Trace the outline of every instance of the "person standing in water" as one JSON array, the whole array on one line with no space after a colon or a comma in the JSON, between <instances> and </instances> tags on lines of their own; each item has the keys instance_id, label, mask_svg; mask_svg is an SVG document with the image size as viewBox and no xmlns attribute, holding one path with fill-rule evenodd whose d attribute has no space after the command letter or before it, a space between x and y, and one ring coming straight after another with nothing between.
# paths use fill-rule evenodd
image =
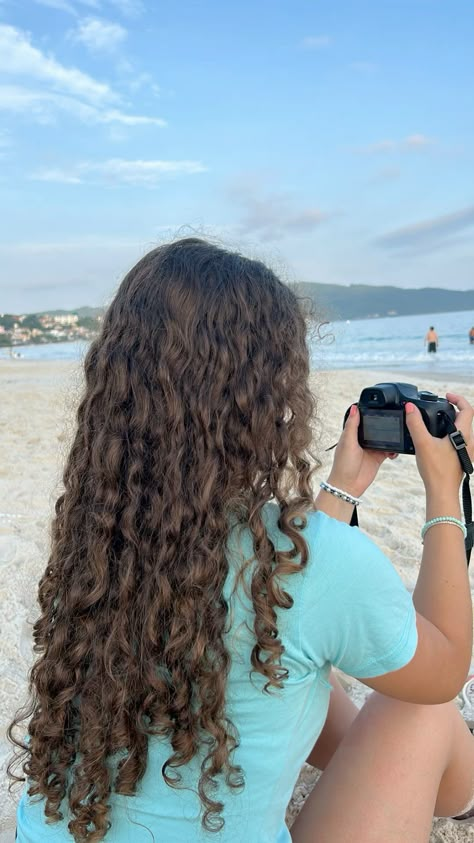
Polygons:
<instances>
[{"instance_id":1,"label":"person standing in water","mask_svg":"<svg viewBox=\"0 0 474 843\"><path fill-rule=\"evenodd\" d=\"M472 326L469 332L469 342L472 346L474 343L474 326Z\"/></svg>"},{"instance_id":2,"label":"person standing in water","mask_svg":"<svg viewBox=\"0 0 474 843\"><path fill-rule=\"evenodd\" d=\"M430 327L425 337L424 342L428 344L428 353L436 353L439 342L438 336L433 326Z\"/></svg>"}]
</instances>

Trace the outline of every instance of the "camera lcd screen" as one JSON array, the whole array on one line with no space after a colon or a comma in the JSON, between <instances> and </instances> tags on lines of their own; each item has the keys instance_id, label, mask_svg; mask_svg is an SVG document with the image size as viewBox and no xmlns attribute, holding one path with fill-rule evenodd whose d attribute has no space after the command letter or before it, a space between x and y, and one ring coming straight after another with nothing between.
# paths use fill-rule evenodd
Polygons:
<instances>
[{"instance_id":1,"label":"camera lcd screen","mask_svg":"<svg viewBox=\"0 0 474 843\"><path fill-rule=\"evenodd\" d=\"M364 442L368 445L386 446L388 447L393 446L398 447L402 446L403 440L403 411L394 410L390 411L377 411L365 410L362 415L363 436Z\"/></svg>"}]
</instances>

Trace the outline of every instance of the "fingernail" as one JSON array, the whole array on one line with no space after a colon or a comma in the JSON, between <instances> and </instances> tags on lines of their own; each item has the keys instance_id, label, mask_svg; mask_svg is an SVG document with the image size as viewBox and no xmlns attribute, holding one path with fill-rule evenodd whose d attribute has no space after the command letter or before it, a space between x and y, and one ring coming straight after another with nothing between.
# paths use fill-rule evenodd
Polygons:
<instances>
[{"instance_id":1,"label":"fingernail","mask_svg":"<svg viewBox=\"0 0 474 843\"><path fill-rule=\"evenodd\" d=\"M405 406L406 413L413 413L415 409L415 407L411 402L407 402Z\"/></svg>"},{"instance_id":2,"label":"fingernail","mask_svg":"<svg viewBox=\"0 0 474 843\"><path fill-rule=\"evenodd\" d=\"M355 404L353 404L350 409L350 416L354 416L356 414L357 410L357 408Z\"/></svg>"}]
</instances>

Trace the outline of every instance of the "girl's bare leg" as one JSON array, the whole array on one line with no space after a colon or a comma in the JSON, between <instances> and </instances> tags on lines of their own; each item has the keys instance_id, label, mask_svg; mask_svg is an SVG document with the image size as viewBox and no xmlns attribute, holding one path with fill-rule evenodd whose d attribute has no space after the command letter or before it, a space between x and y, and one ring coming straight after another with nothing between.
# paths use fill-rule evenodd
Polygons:
<instances>
[{"instance_id":1,"label":"girl's bare leg","mask_svg":"<svg viewBox=\"0 0 474 843\"><path fill-rule=\"evenodd\" d=\"M371 843L428 843L433 816L450 816L463 813L474 794L474 739L453 703L425 706L401 702L373 693L340 740L321 778L307 800L291 829L293 843L347 843L355 839ZM317 743L309 758L317 759Z\"/></svg>"}]
</instances>

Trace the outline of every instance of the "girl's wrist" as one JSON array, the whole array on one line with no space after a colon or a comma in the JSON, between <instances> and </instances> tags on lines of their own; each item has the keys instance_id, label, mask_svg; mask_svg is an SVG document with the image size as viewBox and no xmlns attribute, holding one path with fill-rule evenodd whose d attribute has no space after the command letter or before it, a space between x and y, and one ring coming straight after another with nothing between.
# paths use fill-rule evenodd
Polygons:
<instances>
[{"instance_id":1,"label":"girl's wrist","mask_svg":"<svg viewBox=\"0 0 474 843\"><path fill-rule=\"evenodd\" d=\"M354 508L352 504L345 501L321 489L314 502L314 509L321 511L331 517L346 523L350 523Z\"/></svg>"},{"instance_id":2,"label":"girl's wrist","mask_svg":"<svg viewBox=\"0 0 474 843\"><path fill-rule=\"evenodd\" d=\"M315 508L338 520L347 523L351 521L355 505L359 504L359 497L351 487L351 484L345 483L343 479L339 477L334 473L331 473L327 481L322 484L321 489L315 501Z\"/></svg>"},{"instance_id":3,"label":"girl's wrist","mask_svg":"<svg viewBox=\"0 0 474 843\"><path fill-rule=\"evenodd\" d=\"M461 508L458 501L440 501L434 502L427 502L426 509L426 521L442 516L451 516L460 519L462 518Z\"/></svg>"},{"instance_id":4,"label":"girl's wrist","mask_svg":"<svg viewBox=\"0 0 474 843\"><path fill-rule=\"evenodd\" d=\"M348 481L339 475L339 476L332 471L327 479L328 483L352 496L357 498L361 496L365 490L358 487L356 483Z\"/></svg>"},{"instance_id":5,"label":"girl's wrist","mask_svg":"<svg viewBox=\"0 0 474 843\"><path fill-rule=\"evenodd\" d=\"M321 481L320 486L323 490L337 497L354 506L359 505L362 499L358 497L345 490L335 486L327 481Z\"/></svg>"},{"instance_id":6,"label":"girl's wrist","mask_svg":"<svg viewBox=\"0 0 474 843\"><path fill-rule=\"evenodd\" d=\"M459 496L459 489L440 487L432 490L426 489L426 519L429 520L433 518L445 515L449 515L460 518L461 512L461 508Z\"/></svg>"}]
</instances>

